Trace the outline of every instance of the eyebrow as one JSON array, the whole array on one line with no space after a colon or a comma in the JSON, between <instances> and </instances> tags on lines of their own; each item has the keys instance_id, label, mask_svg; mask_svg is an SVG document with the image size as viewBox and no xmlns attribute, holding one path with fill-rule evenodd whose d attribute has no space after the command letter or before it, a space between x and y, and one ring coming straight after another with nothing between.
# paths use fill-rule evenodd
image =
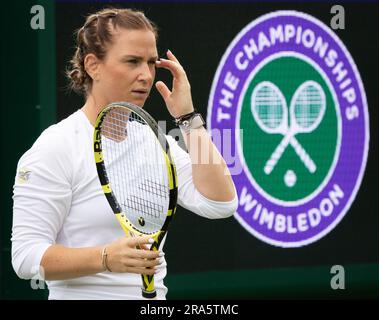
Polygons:
<instances>
[{"instance_id":1,"label":"eyebrow","mask_svg":"<svg viewBox=\"0 0 379 320\"><path fill-rule=\"evenodd\" d=\"M125 55L121 58L126 59L130 59L143 60L144 58L140 56L132 55ZM151 61L153 60L155 61L159 59L159 57L158 56L154 56L152 57L151 57L147 60Z\"/></svg>"}]
</instances>

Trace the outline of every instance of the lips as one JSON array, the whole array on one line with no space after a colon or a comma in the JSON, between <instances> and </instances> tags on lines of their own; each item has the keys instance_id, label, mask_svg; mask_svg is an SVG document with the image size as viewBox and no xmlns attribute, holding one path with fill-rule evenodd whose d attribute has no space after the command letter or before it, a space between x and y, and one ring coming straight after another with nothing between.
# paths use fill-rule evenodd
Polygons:
<instances>
[{"instance_id":1,"label":"lips","mask_svg":"<svg viewBox=\"0 0 379 320\"><path fill-rule=\"evenodd\" d=\"M133 96L138 99L144 99L144 101L147 97L149 93L150 92L146 89L136 89L131 91Z\"/></svg>"},{"instance_id":2,"label":"lips","mask_svg":"<svg viewBox=\"0 0 379 320\"><path fill-rule=\"evenodd\" d=\"M148 94L148 90L146 89L134 89L136 90L132 90L133 93L142 94Z\"/></svg>"}]
</instances>

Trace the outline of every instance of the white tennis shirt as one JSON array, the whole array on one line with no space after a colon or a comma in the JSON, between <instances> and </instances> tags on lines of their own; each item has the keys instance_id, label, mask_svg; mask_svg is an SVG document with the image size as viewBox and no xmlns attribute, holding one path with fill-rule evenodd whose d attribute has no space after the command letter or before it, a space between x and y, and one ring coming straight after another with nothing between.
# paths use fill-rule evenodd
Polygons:
<instances>
[{"instance_id":1,"label":"white tennis shirt","mask_svg":"<svg viewBox=\"0 0 379 320\"><path fill-rule=\"evenodd\" d=\"M103 193L97 174L93 153L93 127L83 112L78 110L67 118L45 130L31 147L19 160L14 187L13 227L12 232L12 265L18 276L23 279L30 279L36 277L42 257L49 246L57 244L73 248L99 246L113 242L124 234ZM92 275L69 280L47 281L50 299L141 299L141 290L142 280L139 274L102 272ZM176 142L172 137L167 136L177 169L178 179L178 205L183 207L201 216L212 219L225 218L233 215L237 207L237 197L229 202L218 202L207 199L198 192L193 184L190 157ZM166 274L166 260L160 266L155 278L158 299L165 299L167 291L163 281Z\"/></svg>"}]
</instances>

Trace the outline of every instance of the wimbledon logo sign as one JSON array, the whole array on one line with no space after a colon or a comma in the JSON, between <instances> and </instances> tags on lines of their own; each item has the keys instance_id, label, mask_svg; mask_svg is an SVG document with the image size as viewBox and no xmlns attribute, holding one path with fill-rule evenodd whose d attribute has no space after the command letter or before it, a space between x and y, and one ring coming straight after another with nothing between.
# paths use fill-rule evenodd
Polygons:
<instances>
[{"instance_id":1,"label":"wimbledon logo sign","mask_svg":"<svg viewBox=\"0 0 379 320\"><path fill-rule=\"evenodd\" d=\"M262 16L245 27L230 44L219 65L212 87L208 109L208 123L211 131L231 129L231 148L236 154L234 167L242 168L236 174L230 166L229 155L224 155L233 175L239 197L239 205L236 218L246 230L263 241L276 246L287 247L297 247L309 244L321 238L333 229L343 218L355 197L361 182L366 163L369 139L369 124L366 97L360 76L352 58L340 39L324 24L310 15L294 11L279 11ZM222 153L223 147L220 142L215 142Z\"/></svg>"}]
</instances>

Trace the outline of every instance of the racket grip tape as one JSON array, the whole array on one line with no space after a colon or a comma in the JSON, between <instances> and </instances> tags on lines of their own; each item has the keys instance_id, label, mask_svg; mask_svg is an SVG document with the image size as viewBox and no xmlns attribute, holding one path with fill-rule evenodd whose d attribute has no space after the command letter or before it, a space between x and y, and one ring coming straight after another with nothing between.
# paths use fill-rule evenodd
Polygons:
<instances>
[{"instance_id":1,"label":"racket grip tape","mask_svg":"<svg viewBox=\"0 0 379 320\"><path fill-rule=\"evenodd\" d=\"M157 296L156 291L154 285L154 276L146 275L142 275L143 286L142 291L142 296L145 298L149 299L153 299Z\"/></svg>"}]
</instances>

